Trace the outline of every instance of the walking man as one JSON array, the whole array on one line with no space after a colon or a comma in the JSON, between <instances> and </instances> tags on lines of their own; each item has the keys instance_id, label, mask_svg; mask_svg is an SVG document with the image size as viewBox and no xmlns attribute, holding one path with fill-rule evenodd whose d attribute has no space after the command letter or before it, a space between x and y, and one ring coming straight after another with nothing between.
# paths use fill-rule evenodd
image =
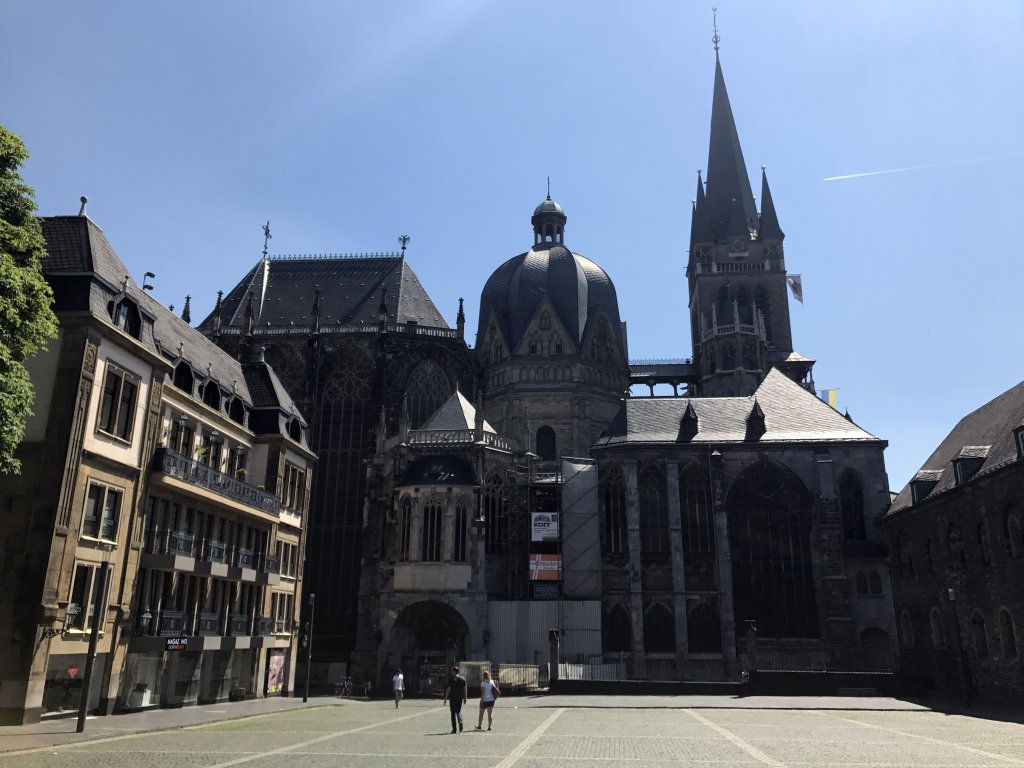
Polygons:
<instances>
[{"instance_id":1,"label":"walking man","mask_svg":"<svg viewBox=\"0 0 1024 768\"><path fill-rule=\"evenodd\" d=\"M395 702L395 708L398 709L399 703L403 697L405 688L404 683L404 677L400 668L398 668L393 678L393 690Z\"/></svg>"},{"instance_id":2,"label":"walking man","mask_svg":"<svg viewBox=\"0 0 1024 768\"><path fill-rule=\"evenodd\" d=\"M466 702L468 694L468 687L466 679L459 674L458 666L453 666L444 692L443 705L446 701L450 707L452 734L463 731L462 705Z\"/></svg>"}]
</instances>

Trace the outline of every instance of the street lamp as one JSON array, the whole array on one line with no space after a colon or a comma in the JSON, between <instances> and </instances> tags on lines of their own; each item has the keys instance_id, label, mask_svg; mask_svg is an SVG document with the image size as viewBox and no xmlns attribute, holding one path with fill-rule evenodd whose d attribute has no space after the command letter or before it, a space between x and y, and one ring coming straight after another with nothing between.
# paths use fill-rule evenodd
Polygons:
<instances>
[{"instance_id":1,"label":"street lamp","mask_svg":"<svg viewBox=\"0 0 1024 768\"><path fill-rule=\"evenodd\" d=\"M77 617L81 613L81 607L71 602L67 607L65 613L65 617L61 626L56 628L50 627L43 628L42 633L43 638L50 639L57 637L65 638L67 634L73 630Z\"/></svg>"}]
</instances>

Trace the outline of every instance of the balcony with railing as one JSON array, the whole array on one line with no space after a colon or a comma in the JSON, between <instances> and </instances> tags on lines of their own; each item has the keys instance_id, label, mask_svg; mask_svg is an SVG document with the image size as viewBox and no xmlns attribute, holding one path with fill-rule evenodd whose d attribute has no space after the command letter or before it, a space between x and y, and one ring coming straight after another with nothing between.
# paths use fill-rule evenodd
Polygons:
<instances>
[{"instance_id":1,"label":"balcony with railing","mask_svg":"<svg viewBox=\"0 0 1024 768\"><path fill-rule=\"evenodd\" d=\"M227 474L162 446L155 452L153 470L159 472L185 483L211 491L228 499L238 502L276 517L280 515L281 504L279 499L274 495L261 490L239 478Z\"/></svg>"},{"instance_id":2,"label":"balcony with railing","mask_svg":"<svg viewBox=\"0 0 1024 768\"><path fill-rule=\"evenodd\" d=\"M250 634L249 629L252 621L248 615L240 614L231 614L228 618L228 630L227 634L231 636L245 636Z\"/></svg>"},{"instance_id":3,"label":"balcony with railing","mask_svg":"<svg viewBox=\"0 0 1024 768\"><path fill-rule=\"evenodd\" d=\"M476 443L476 432L472 429L451 429L449 430L413 430L409 432L408 444L418 446L467 446ZM512 440L493 433L484 432L481 437L483 444L502 450L510 451L514 450L515 446Z\"/></svg>"}]
</instances>

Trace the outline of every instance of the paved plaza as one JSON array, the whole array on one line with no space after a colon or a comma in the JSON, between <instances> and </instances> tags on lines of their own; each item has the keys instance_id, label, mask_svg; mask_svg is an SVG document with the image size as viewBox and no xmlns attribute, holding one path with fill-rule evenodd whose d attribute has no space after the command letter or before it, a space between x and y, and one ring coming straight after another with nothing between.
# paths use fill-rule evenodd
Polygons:
<instances>
[{"instance_id":1,"label":"paved plaza","mask_svg":"<svg viewBox=\"0 0 1024 768\"><path fill-rule=\"evenodd\" d=\"M406 700L398 711L390 702L319 700L305 706L293 701L274 704L275 709L245 718L186 725L204 719L203 707L184 712L147 713L148 721L130 721L134 716L89 719L88 741L69 733L74 723L32 726L37 739L52 739L56 744L0 754L0 768L39 768L72 764L77 768L232 768L343 767L392 768L511 768L622 766L864 766L909 767L1024 766L1024 725L1004 720L945 714L890 699L742 699L699 697L541 697L526 699L505 697L497 705L493 732L474 731L476 708L472 699L466 712L466 732L450 735L448 710L440 701ZM16 730L2 728L0 748L11 750ZM237 715L239 710L210 707L208 718ZM166 730L111 733L162 727Z\"/></svg>"}]
</instances>

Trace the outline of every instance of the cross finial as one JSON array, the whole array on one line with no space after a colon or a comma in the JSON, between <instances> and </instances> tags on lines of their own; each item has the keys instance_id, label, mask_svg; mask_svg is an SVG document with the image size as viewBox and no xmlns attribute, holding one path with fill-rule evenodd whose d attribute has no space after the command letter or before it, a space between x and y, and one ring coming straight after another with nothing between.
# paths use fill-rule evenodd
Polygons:
<instances>
[{"instance_id":1,"label":"cross finial","mask_svg":"<svg viewBox=\"0 0 1024 768\"><path fill-rule=\"evenodd\" d=\"M714 49L716 53L719 51L721 38L718 33L717 22L717 8L713 7L713 35L712 40Z\"/></svg>"},{"instance_id":2,"label":"cross finial","mask_svg":"<svg viewBox=\"0 0 1024 768\"><path fill-rule=\"evenodd\" d=\"M269 219L263 227L263 231L265 239L263 250L263 259L266 260L268 259L268 245L269 241L272 237L270 230Z\"/></svg>"},{"instance_id":3,"label":"cross finial","mask_svg":"<svg viewBox=\"0 0 1024 768\"><path fill-rule=\"evenodd\" d=\"M549 200L551 199L550 190L550 176L547 176L547 199Z\"/></svg>"},{"instance_id":4,"label":"cross finial","mask_svg":"<svg viewBox=\"0 0 1024 768\"><path fill-rule=\"evenodd\" d=\"M404 257L407 245L411 241L411 237L407 235L402 235L398 237L398 242L400 243L402 255Z\"/></svg>"}]
</instances>

